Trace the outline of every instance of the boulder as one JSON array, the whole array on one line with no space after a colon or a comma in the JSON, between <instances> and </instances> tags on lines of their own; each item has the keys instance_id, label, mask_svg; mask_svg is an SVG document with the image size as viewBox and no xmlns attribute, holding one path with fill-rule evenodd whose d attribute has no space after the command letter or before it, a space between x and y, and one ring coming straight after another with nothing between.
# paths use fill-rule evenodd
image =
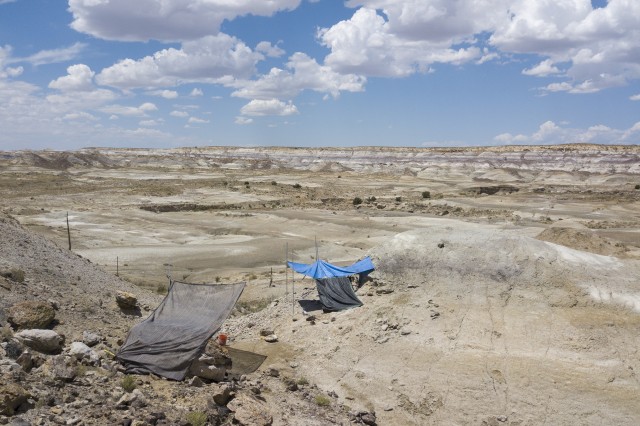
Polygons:
<instances>
[{"instance_id":1,"label":"boulder","mask_svg":"<svg viewBox=\"0 0 640 426\"><path fill-rule=\"evenodd\" d=\"M125 393L118 401L116 405L122 407L126 407L130 406L136 408L141 408L147 406L147 402L145 397L143 393L139 389L135 389L130 393Z\"/></svg>"},{"instance_id":2,"label":"boulder","mask_svg":"<svg viewBox=\"0 0 640 426\"><path fill-rule=\"evenodd\" d=\"M7 319L12 325L18 329L42 329L46 328L52 323L55 318L55 311L53 307L49 302L37 301L26 301L12 305L7 312Z\"/></svg>"},{"instance_id":3,"label":"boulder","mask_svg":"<svg viewBox=\"0 0 640 426\"><path fill-rule=\"evenodd\" d=\"M198 359L193 361L189 369L189 375L196 376L216 382L224 380L226 371L225 367L215 365L215 358L203 353Z\"/></svg>"},{"instance_id":4,"label":"boulder","mask_svg":"<svg viewBox=\"0 0 640 426\"><path fill-rule=\"evenodd\" d=\"M8 341L1 344L4 350L7 357L13 359L17 359L21 355L25 348L23 344L19 340L15 339L12 339Z\"/></svg>"},{"instance_id":5,"label":"boulder","mask_svg":"<svg viewBox=\"0 0 640 426\"><path fill-rule=\"evenodd\" d=\"M230 384L226 384L221 386L218 390L214 392L212 398L215 404L219 406L224 406L231 400L234 395L233 391L235 390L234 386Z\"/></svg>"},{"instance_id":6,"label":"boulder","mask_svg":"<svg viewBox=\"0 0 640 426\"><path fill-rule=\"evenodd\" d=\"M8 383L6 384L0 384L0 414L3 415L12 416L17 408L27 401L30 395L26 390L19 385L14 383Z\"/></svg>"},{"instance_id":7,"label":"boulder","mask_svg":"<svg viewBox=\"0 0 640 426\"><path fill-rule=\"evenodd\" d=\"M11 359L3 358L5 359L0 359L0 373L3 374L8 373L12 373L20 371L22 367L15 361Z\"/></svg>"},{"instance_id":8,"label":"boulder","mask_svg":"<svg viewBox=\"0 0 640 426\"><path fill-rule=\"evenodd\" d=\"M69 351L69 355L75 358L80 361L87 361L92 364L96 364L99 363L100 359L99 355L88 346L81 342L73 342L70 346Z\"/></svg>"},{"instance_id":9,"label":"boulder","mask_svg":"<svg viewBox=\"0 0 640 426\"><path fill-rule=\"evenodd\" d=\"M24 330L16 334L15 336L20 342L36 351L46 353L59 353L64 342L64 338L54 331L53 330L33 329L28 330Z\"/></svg>"},{"instance_id":10,"label":"boulder","mask_svg":"<svg viewBox=\"0 0 640 426\"><path fill-rule=\"evenodd\" d=\"M25 372L30 372L34 365L33 358L31 354L28 350L26 350L16 359L16 363L18 363L22 368Z\"/></svg>"},{"instance_id":11,"label":"boulder","mask_svg":"<svg viewBox=\"0 0 640 426\"><path fill-rule=\"evenodd\" d=\"M124 310L132 310L136 308L138 303L137 297L133 294L129 292L121 291L117 291L116 296L116 302L119 307Z\"/></svg>"},{"instance_id":12,"label":"boulder","mask_svg":"<svg viewBox=\"0 0 640 426\"><path fill-rule=\"evenodd\" d=\"M273 424L273 418L267 409L266 404L255 397L247 394L239 394L232 401L227 404L227 408L234 414L234 419L240 424L246 426L267 426Z\"/></svg>"},{"instance_id":13,"label":"boulder","mask_svg":"<svg viewBox=\"0 0 640 426\"><path fill-rule=\"evenodd\" d=\"M83 333L82 342L88 346L91 347L95 346L101 342L102 341L102 337L96 333L84 330Z\"/></svg>"},{"instance_id":14,"label":"boulder","mask_svg":"<svg viewBox=\"0 0 640 426\"><path fill-rule=\"evenodd\" d=\"M54 380L65 382L72 382L76 377L78 373L77 364L74 358L68 357L63 355L59 355L52 358L50 366L50 374Z\"/></svg>"}]
</instances>

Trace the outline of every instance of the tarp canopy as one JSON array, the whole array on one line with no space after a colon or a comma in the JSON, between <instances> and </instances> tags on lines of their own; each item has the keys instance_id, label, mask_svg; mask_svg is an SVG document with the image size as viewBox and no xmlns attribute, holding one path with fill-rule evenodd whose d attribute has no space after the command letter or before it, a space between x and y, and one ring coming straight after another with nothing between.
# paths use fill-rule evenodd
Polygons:
<instances>
[{"instance_id":1,"label":"tarp canopy","mask_svg":"<svg viewBox=\"0 0 640 426\"><path fill-rule=\"evenodd\" d=\"M318 260L312 264L306 264L290 262L287 262L289 267L298 273L317 279L349 276L359 274L366 275L375 270L375 268L369 256L349 266L342 267L331 264L322 260Z\"/></svg>"},{"instance_id":2,"label":"tarp canopy","mask_svg":"<svg viewBox=\"0 0 640 426\"><path fill-rule=\"evenodd\" d=\"M172 281L168 293L160 304L148 318L132 327L124 343L115 356L126 368L128 373L152 373L175 380L182 380L186 375L190 365L203 351L208 341L220 328L233 309L244 288L245 283L223 285L195 284Z\"/></svg>"},{"instance_id":3,"label":"tarp canopy","mask_svg":"<svg viewBox=\"0 0 640 426\"><path fill-rule=\"evenodd\" d=\"M362 306L363 304L358 298L353 289L349 277L342 277L317 279L316 284L319 298L324 310L333 311L337 311Z\"/></svg>"}]
</instances>

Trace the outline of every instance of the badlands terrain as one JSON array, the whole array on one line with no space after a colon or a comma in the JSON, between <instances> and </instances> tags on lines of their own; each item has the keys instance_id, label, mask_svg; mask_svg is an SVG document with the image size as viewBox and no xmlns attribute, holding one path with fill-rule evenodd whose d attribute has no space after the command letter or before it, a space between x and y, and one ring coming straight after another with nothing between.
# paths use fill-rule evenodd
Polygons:
<instances>
[{"instance_id":1,"label":"badlands terrain","mask_svg":"<svg viewBox=\"0 0 640 426\"><path fill-rule=\"evenodd\" d=\"M205 412L210 423L275 424L425 424L550 425L599 424L634 425L640 423L640 353L640 147L634 146L563 145L440 149L396 148L246 148L210 147L158 150L90 148L72 152L32 151L0 152L1 239L0 318L5 353L0 352L1 376L31 394L27 401L2 413L0 423L35 424L114 424L133 420L143 424L185 424L188 413ZM235 398L223 405L210 400L223 384L205 383L200 387L137 375L139 403L122 404L122 373L108 355L116 351L131 325L146 317L166 293L168 278L200 283L248 282L234 313L223 328L230 336L229 347L267 356L259 369L233 382ZM291 272L284 269L285 260L313 263L316 256L342 266L370 254L378 270L357 293L365 306L333 314L310 308L317 298L313 282L296 275L293 293ZM32 354L36 362L27 371L15 370L7 347L18 330L7 323L10 307L26 300L48 301L57 307L53 329L67 338L62 355ZM96 350L103 359L83 368L72 380L58 381L53 358L67 356L69 342L82 341L84 331L100 335ZM115 304L118 289L136 294L140 312L124 312ZM265 342L262 330L277 334L277 342ZM244 417L241 401L259 414Z\"/></svg>"}]
</instances>

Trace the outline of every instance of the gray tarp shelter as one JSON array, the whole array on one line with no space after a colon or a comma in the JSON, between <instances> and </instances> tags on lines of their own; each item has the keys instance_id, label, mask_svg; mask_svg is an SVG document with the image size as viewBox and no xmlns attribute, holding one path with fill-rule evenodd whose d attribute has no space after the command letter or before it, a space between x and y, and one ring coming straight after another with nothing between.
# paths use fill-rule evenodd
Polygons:
<instances>
[{"instance_id":1,"label":"gray tarp shelter","mask_svg":"<svg viewBox=\"0 0 640 426\"><path fill-rule=\"evenodd\" d=\"M301 274L311 277L315 279L320 301L324 310L333 311L347 309L364 305L358 298L354 290L348 277L356 275L360 276L360 281L375 269L370 257L366 257L349 266L342 267L334 265L320 259L312 264L304 264L292 262L287 262L288 267Z\"/></svg>"},{"instance_id":2,"label":"gray tarp shelter","mask_svg":"<svg viewBox=\"0 0 640 426\"><path fill-rule=\"evenodd\" d=\"M345 276L341 277L336 277L316 279L316 285L320 301L324 310L329 311L337 311L362 306L363 304L354 292L350 279Z\"/></svg>"},{"instance_id":3,"label":"gray tarp shelter","mask_svg":"<svg viewBox=\"0 0 640 426\"><path fill-rule=\"evenodd\" d=\"M115 356L126 368L128 373L146 374L151 373L175 380L182 380L186 375L190 365L203 351L208 341L220 328L231 312L244 288L245 283L223 285L195 284L176 281L172 281L168 293L160 304L149 317L131 329L124 343Z\"/></svg>"}]
</instances>

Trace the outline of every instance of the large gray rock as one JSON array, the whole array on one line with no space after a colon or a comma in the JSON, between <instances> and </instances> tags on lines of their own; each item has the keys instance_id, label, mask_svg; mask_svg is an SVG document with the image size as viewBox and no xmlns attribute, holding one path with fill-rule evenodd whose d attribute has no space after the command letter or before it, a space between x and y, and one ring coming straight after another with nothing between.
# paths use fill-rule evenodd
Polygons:
<instances>
[{"instance_id":1,"label":"large gray rock","mask_svg":"<svg viewBox=\"0 0 640 426\"><path fill-rule=\"evenodd\" d=\"M65 339L53 330L33 329L29 330L23 330L15 335L16 338L25 345L36 351L46 353L57 353L61 351L64 340Z\"/></svg>"},{"instance_id":2,"label":"large gray rock","mask_svg":"<svg viewBox=\"0 0 640 426\"><path fill-rule=\"evenodd\" d=\"M7 314L8 321L15 327L19 329L42 329L46 328L52 323L55 318L55 311L53 307L49 302L37 301L26 301L15 304L8 309Z\"/></svg>"},{"instance_id":3,"label":"large gray rock","mask_svg":"<svg viewBox=\"0 0 640 426\"><path fill-rule=\"evenodd\" d=\"M52 358L50 362L50 374L53 379L58 381L67 382L72 382L76 377L78 373L77 364L74 358L65 356L64 355L60 355Z\"/></svg>"},{"instance_id":4,"label":"large gray rock","mask_svg":"<svg viewBox=\"0 0 640 426\"><path fill-rule=\"evenodd\" d=\"M234 419L240 424L246 426L267 426L272 424L273 418L267 409L266 404L253 396L246 394L239 394L232 401L227 404L227 408L234 413Z\"/></svg>"},{"instance_id":5,"label":"large gray rock","mask_svg":"<svg viewBox=\"0 0 640 426\"><path fill-rule=\"evenodd\" d=\"M14 383L9 383L5 384L0 384L0 414L9 416L13 415L16 409L21 405L27 401L30 395L26 390L19 385Z\"/></svg>"}]
</instances>

